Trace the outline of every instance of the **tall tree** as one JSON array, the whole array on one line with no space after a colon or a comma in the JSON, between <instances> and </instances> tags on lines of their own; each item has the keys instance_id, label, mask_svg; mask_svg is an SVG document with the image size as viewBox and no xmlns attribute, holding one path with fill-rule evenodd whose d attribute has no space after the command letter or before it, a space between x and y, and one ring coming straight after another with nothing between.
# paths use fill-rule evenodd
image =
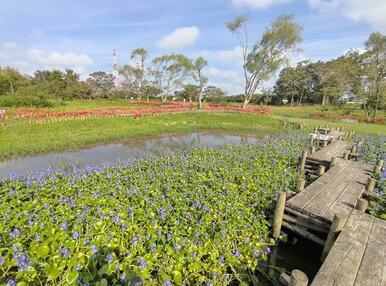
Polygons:
<instances>
[{"instance_id":1,"label":"tall tree","mask_svg":"<svg viewBox=\"0 0 386 286\"><path fill-rule=\"evenodd\" d=\"M384 35L379 32L373 32L365 43L366 52L362 56L362 87L360 95L363 99L363 106L366 117L369 122L375 121L379 108L384 105L386 94L386 35Z\"/></svg>"},{"instance_id":2,"label":"tall tree","mask_svg":"<svg viewBox=\"0 0 386 286\"><path fill-rule=\"evenodd\" d=\"M184 81L192 69L192 64L190 60L185 56L181 54L167 54L169 55L164 55L154 58L152 62L152 66L150 70L150 73L153 79L153 82L159 91L160 95L162 101L166 101L168 97L174 93L177 89L183 86Z\"/></svg>"},{"instance_id":3,"label":"tall tree","mask_svg":"<svg viewBox=\"0 0 386 286\"><path fill-rule=\"evenodd\" d=\"M198 108L201 109L202 107L202 101L204 98L206 85L208 81L208 78L203 75L203 69L207 66L207 62L204 58L200 56L193 62L192 67L192 76L193 78L197 83L199 87L198 102Z\"/></svg>"},{"instance_id":4,"label":"tall tree","mask_svg":"<svg viewBox=\"0 0 386 286\"><path fill-rule=\"evenodd\" d=\"M30 80L29 78L21 74L18 70L8 67L1 68L0 66L0 95L3 94L10 93L14 93L18 88L19 87L27 85Z\"/></svg>"},{"instance_id":5,"label":"tall tree","mask_svg":"<svg viewBox=\"0 0 386 286\"><path fill-rule=\"evenodd\" d=\"M277 98L282 99L286 98L290 103L291 107L296 104L299 106L301 105L303 101L309 102L313 102L317 101L317 94L319 87L319 79L317 74L316 69L314 64L307 61L303 61L298 63L296 67L288 67L283 69L280 74L275 86L275 94Z\"/></svg>"},{"instance_id":6,"label":"tall tree","mask_svg":"<svg viewBox=\"0 0 386 286\"><path fill-rule=\"evenodd\" d=\"M97 97L102 97L102 96L110 94L114 87L114 76L105 72L101 71L97 71L99 72L94 72L90 74L88 80L87 78L87 82L91 88L93 94Z\"/></svg>"},{"instance_id":7,"label":"tall tree","mask_svg":"<svg viewBox=\"0 0 386 286\"><path fill-rule=\"evenodd\" d=\"M244 16L238 16L232 21L227 23L227 27L236 37L241 45L243 64L243 68L245 83L243 108L250 102L258 87L278 70L282 66L288 62L288 53L297 49L298 44L302 41L301 34L302 27L294 22L293 16L285 15L278 17L271 23L262 36L261 40L250 49L248 40L249 38L247 27L247 18Z\"/></svg>"}]
</instances>

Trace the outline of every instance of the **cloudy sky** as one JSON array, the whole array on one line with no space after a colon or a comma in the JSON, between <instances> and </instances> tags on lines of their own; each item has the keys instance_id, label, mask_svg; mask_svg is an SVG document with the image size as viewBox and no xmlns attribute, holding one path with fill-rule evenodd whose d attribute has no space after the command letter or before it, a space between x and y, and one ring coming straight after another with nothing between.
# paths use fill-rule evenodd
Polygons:
<instances>
[{"instance_id":1,"label":"cloudy sky","mask_svg":"<svg viewBox=\"0 0 386 286\"><path fill-rule=\"evenodd\" d=\"M240 71L240 51L236 39L224 28L226 22L241 14L249 16L250 40L258 40L270 21L281 14L293 14L297 22L304 27L303 36L302 53L292 56L293 63L300 59L325 60L338 56L350 48L361 48L369 33L376 30L386 33L386 0L188 0L69 0L65 1L49 0L0 0L0 66L10 65L19 69L25 73L31 74L37 69L72 68L85 78L88 73L99 70L111 71L111 56L113 48L117 49L118 65L128 64L130 51L138 47L144 47L154 56L170 52L181 52L193 58L201 55L206 57L209 64L206 71L211 83L218 85L232 93L241 91L243 83Z\"/></svg>"}]
</instances>

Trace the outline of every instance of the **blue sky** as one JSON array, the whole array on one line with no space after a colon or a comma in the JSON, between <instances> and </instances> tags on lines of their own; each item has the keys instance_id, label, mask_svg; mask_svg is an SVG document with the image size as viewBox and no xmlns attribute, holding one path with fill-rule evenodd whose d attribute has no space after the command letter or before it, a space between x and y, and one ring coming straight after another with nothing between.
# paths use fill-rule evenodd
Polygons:
<instances>
[{"instance_id":1,"label":"blue sky","mask_svg":"<svg viewBox=\"0 0 386 286\"><path fill-rule=\"evenodd\" d=\"M231 93L239 92L242 88L242 79L240 71L240 56L237 41L225 28L225 23L238 15L243 14L249 17L250 38L254 41L259 39L264 29L273 18L284 13L293 14L297 22L304 27L302 48L304 52L291 56L293 63L301 59L324 60L338 56L350 48L363 48L363 43L371 32L377 30L386 33L386 0L198 0L192 1L178 0L144 0L140 1L124 0L80 0L76 1L36 0L1 0L0 21L0 66L11 65L30 75L37 69L73 68L85 78L88 73L99 70L111 71L111 55L113 47L117 49L118 65L128 64L130 51L138 47L145 47L152 56L170 52L181 52L191 57L205 56L209 64L206 71L211 83L219 85Z\"/></svg>"}]
</instances>

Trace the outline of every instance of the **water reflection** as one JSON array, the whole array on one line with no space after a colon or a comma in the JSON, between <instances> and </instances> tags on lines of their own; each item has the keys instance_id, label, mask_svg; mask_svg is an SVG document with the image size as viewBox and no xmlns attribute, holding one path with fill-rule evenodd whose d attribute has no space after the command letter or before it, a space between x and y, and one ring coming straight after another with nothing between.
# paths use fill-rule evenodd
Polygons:
<instances>
[{"instance_id":1,"label":"water reflection","mask_svg":"<svg viewBox=\"0 0 386 286\"><path fill-rule=\"evenodd\" d=\"M243 144L254 144L265 137L257 134L229 133L207 132L194 132L182 134L167 134L158 136L134 138L118 143L112 143L75 151L67 152L50 153L48 154L11 159L0 163L0 178L7 178L11 172L22 176L32 174L46 170L50 167L53 168L66 169L74 165L80 166L97 165L108 162L117 163L140 158L146 156L159 156L171 154L176 152L201 146L213 147L228 144L236 145Z\"/></svg>"}]
</instances>

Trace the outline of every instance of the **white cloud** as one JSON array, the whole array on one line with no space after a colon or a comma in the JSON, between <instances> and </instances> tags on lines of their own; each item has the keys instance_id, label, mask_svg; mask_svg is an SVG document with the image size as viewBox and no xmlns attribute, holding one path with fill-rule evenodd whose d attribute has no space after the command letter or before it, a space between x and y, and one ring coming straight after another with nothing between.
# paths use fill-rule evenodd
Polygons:
<instances>
[{"instance_id":1,"label":"white cloud","mask_svg":"<svg viewBox=\"0 0 386 286\"><path fill-rule=\"evenodd\" d=\"M208 67L205 72L209 79L209 84L217 86L226 91L231 95L242 93L244 85L244 80L242 75L242 71L230 70L221 70L215 67Z\"/></svg>"},{"instance_id":2,"label":"white cloud","mask_svg":"<svg viewBox=\"0 0 386 286\"><path fill-rule=\"evenodd\" d=\"M199 30L196 26L192 26L190 27L184 27L175 29L172 33L167 35L162 38L157 42L157 46L164 49L180 49L192 44L196 41L199 35Z\"/></svg>"},{"instance_id":3,"label":"white cloud","mask_svg":"<svg viewBox=\"0 0 386 286\"><path fill-rule=\"evenodd\" d=\"M92 60L88 56L84 54L66 53L54 52L48 53L44 53L43 51L36 49L30 49L28 53L30 61L33 62L44 65L56 67L55 66L61 67L72 66L76 66L78 67L90 65L92 64Z\"/></svg>"},{"instance_id":4,"label":"white cloud","mask_svg":"<svg viewBox=\"0 0 386 286\"><path fill-rule=\"evenodd\" d=\"M232 0L233 4L240 7L248 7L254 9L264 9L269 7L270 6L278 4L287 3L292 1L294 0Z\"/></svg>"},{"instance_id":5,"label":"white cloud","mask_svg":"<svg viewBox=\"0 0 386 286\"><path fill-rule=\"evenodd\" d=\"M17 49L7 49L0 45L0 60L1 66L11 66L20 70L21 72L32 75L37 70L51 70L56 69L60 70L71 69L80 75L82 79L86 78L88 74L87 67L91 65L93 62L89 56L85 54L79 54L70 52L64 53L54 51L52 52L44 52L38 49L23 50Z\"/></svg>"},{"instance_id":6,"label":"white cloud","mask_svg":"<svg viewBox=\"0 0 386 286\"><path fill-rule=\"evenodd\" d=\"M3 48L8 49L15 49L17 47L17 43L11 41L7 41L9 42L5 42L3 45Z\"/></svg>"},{"instance_id":7,"label":"white cloud","mask_svg":"<svg viewBox=\"0 0 386 286\"><path fill-rule=\"evenodd\" d=\"M230 50L223 50L219 51L218 56L221 61L232 63L239 64L242 62L242 48L238 46Z\"/></svg>"},{"instance_id":8,"label":"white cloud","mask_svg":"<svg viewBox=\"0 0 386 286\"><path fill-rule=\"evenodd\" d=\"M378 29L385 33L386 29L386 0L366 0L368 1L360 0L308 0L309 5L313 8L318 9L325 12L336 11L353 20L358 21L362 21L370 24L376 29Z\"/></svg>"}]
</instances>

